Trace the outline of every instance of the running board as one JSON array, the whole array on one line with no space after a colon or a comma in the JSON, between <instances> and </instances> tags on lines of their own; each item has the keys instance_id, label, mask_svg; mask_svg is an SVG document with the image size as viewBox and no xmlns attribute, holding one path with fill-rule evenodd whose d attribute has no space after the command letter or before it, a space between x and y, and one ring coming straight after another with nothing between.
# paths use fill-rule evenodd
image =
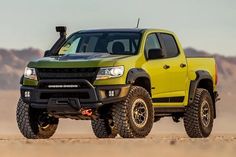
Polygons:
<instances>
[{"instance_id":1,"label":"running board","mask_svg":"<svg viewBox=\"0 0 236 157\"><path fill-rule=\"evenodd\" d=\"M155 114L168 114L177 113L181 113L185 112L185 107L154 107Z\"/></svg>"}]
</instances>

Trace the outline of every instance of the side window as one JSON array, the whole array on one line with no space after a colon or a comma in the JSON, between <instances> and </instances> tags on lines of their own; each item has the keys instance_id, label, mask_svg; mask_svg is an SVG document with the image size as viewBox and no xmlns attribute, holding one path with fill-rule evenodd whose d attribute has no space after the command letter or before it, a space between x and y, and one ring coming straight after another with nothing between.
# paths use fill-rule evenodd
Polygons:
<instances>
[{"instance_id":1,"label":"side window","mask_svg":"<svg viewBox=\"0 0 236 157\"><path fill-rule=\"evenodd\" d=\"M146 40L145 46L145 50L146 54L150 49L160 49L161 47L157 37L156 34L152 34L148 35L148 36Z\"/></svg>"},{"instance_id":2,"label":"side window","mask_svg":"<svg viewBox=\"0 0 236 157\"><path fill-rule=\"evenodd\" d=\"M166 50L166 57L168 58L172 57L176 57L179 53L179 51L175 40L173 36L169 34L161 34L161 36L164 42Z\"/></svg>"}]
</instances>

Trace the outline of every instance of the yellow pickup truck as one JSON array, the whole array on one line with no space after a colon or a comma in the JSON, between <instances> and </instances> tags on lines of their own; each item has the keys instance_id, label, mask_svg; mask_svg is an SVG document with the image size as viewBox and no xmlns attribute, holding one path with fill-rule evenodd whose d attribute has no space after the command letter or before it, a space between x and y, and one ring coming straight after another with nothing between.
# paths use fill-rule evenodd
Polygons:
<instances>
[{"instance_id":1,"label":"yellow pickup truck","mask_svg":"<svg viewBox=\"0 0 236 157\"><path fill-rule=\"evenodd\" d=\"M217 72L215 60L211 57L186 57L184 52L178 39L174 33L166 30L154 29L109 29L87 30L79 31L66 38L66 27L57 27L56 30L60 33L60 37L50 50L46 51L44 57L29 63L21 80L21 95L17 107L17 120L18 126L22 134L27 138L31 139L50 138L55 132L59 122L59 118L69 118L79 120L91 120L91 124L94 134L99 138L113 138L119 135L124 138L139 138L146 137L150 132L154 123L165 117L172 117L173 121L176 122L183 118L185 129L190 138L202 138L210 136L213 126L213 121L216 117L216 102L218 94L216 90L217 80Z\"/></svg>"}]
</instances>

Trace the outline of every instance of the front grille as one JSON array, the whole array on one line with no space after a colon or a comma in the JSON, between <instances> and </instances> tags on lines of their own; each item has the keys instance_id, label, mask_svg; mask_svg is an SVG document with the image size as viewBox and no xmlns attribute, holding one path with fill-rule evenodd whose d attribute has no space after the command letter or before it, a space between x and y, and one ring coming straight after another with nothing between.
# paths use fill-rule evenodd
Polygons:
<instances>
[{"instance_id":1,"label":"front grille","mask_svg":"<svg viewBox=\"0 0 236 157\"><path fill-rule=\"evenodd\" d=\"M94 80L95 81L99 68L40 68L36 70L39 78L39 80L50 79L83 79L87 80L91 83L93 84Z\"/></svg>"}]
</instances>

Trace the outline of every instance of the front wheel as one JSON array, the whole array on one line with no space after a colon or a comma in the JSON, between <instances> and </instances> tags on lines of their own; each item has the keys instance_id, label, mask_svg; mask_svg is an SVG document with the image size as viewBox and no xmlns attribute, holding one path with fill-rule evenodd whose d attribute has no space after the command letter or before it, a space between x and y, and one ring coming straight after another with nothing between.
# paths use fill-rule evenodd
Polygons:
<instances>
[{"instance_id":1,"label":"front wheel","mask_svg":"<svg viewBox=\"0 0 236 157\"><path fill-rule=\"evenodd\" d=\"M29 139L46 139L52 137L55 132L57 128L59 120L60 119L56 118L50 116L46 113L41 110L33 109L30 105L25 103L20 99L17 105L16 117L17 119L18 127L23 136Z\"/></svg>"},{"instance_id":2,"label":"front wheel","mask_svg":"<svg viewBox=\"0 0 236 157\"><path fill-rule=\"evenodd\" d=\"M214 121L213 114L213 102L210 93L206 90L201 88L197 88L196 91L193 103L187 106L186 111L184 117L184 123L185 129L189 137L194 138L204 138L209 136L212 130L213 126L213 119Z\"/></svg>"},{"instance_id":3,"label":"front wheel","mask_svg":"<svg viewBox=\"0 0 236 157\"><path fill-rule=\"evenodd\" d=\"M142 138L147 136L150 132L152 128L154 120L154 114L151 97L150 96L148 92L143 88L138 86L132 86L126 100L118 104L114 104L113 107L113 115L114 125L118 132L121 137L126 138Z\"/></svg>"}]
</instances>

